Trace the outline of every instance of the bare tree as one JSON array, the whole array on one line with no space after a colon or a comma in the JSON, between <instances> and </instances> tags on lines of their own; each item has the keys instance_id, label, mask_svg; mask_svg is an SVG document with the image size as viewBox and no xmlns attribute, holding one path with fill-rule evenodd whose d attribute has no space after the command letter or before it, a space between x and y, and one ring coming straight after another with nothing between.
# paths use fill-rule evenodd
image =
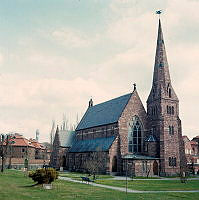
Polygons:
<instances>
[{"instance_id":1,"label":"bare tree","mask_svg":"<svg viewBox=\"0 0 199 200\"><path fill-rule=\"evenodd\" d=\"M50 134L50 138L51 150L52 150L53 143L54 139L55 131L55 120L52 121L52 126Z\"/></svg>"},{"instance_id":2,"label":"bare tree","mask_svg":"<svg viewBox=\"0 0 199 200\"><path fill-rule=\"evenodd\" d=\"M101 174L106 172L107 157L107 153L99 150L95 152L92 152L87 160L86 159L83 165L84 169L87 170L88 173L92 175L93 175L93 179L95 179L96 174Z\"/></svg>"},{"instance_id":3,"label":"bare tree","mask_svg":"<svg viewBox=\"0 0 199 200\"><path fill-rule=\"evenodd\" d=\"M9 145L10 145L15 142L11 139L14 139L14 136L9 134L1 134L0 137L0 148L1 164L1 172L5 171L4 170L5 161L7 157L8 153L8 149Z\"/></svg>"},{"instance_id":4,"label":"bare tree","mask_svg":"<svg viewBox=\"0 0 199 200\"><path fill-rule=\"evenodd\" d=\"M151 162L148 164L150 165L146 164L146 171L147 173L146 174L148 179L152 166L151 168ZM147 163L147 161L145 162Z\"/></svg>"}]
</instances>

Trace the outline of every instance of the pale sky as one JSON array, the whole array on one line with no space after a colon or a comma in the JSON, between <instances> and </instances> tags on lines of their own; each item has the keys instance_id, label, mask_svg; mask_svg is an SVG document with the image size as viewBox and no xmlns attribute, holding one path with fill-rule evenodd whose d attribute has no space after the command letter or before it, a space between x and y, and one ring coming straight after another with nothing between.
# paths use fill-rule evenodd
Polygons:
<instances>
[{"instance_id":1,"label":"pale sky","mask_svg":"<svg viewBox=\"0 0 199 200\"><path fill-rule=\"evenodd\" d=\"M134 82L136 82L138 92L145 107L147 98L151 89L158 24L158 16L154 14L157 9L162 9L163 13L161 17L163 31L172 82L175 91L180 101L180 116L183 128L183 135L187 135L191 138L199 134L198 121L199 105L199 68L198 64L199 52L199 0L194 0L72 0L7 0L0 3L0 112L0 132L18 132L27 137L35 137L36 128L40 130L40 141L48 141L53 118L57 124L61 124L63 112L70 123L75 123L77 114L82 115L88 107L88 102L91 96L95 104L132 92Z\"/></svg>"}]
</instances>

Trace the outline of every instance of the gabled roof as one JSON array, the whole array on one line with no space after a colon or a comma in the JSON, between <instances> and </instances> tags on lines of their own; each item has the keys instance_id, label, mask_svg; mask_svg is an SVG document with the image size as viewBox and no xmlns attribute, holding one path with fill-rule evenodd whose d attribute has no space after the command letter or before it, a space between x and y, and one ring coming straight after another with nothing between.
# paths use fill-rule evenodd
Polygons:
<instances>
[{"instance_id":1,"label":"gabled roof","mask_svg":"<svg viewBox=\"0 0 199 200\"><path fill-rule=\"evenodd\" d=\"M89 152L104 151L108 151L112 144L115 139L115 136L111 136L113 137L102 138L98 138L86 140L78 140L74 142L72 146L69 150L69 152L73 153L78 152Z\"/></svg>"},{"instance_id":2,"label":"gabled roof","mask_svg":"<svg viewBox=\"0 0 199 200\"><path fill-rule=\"evenodd\" d=\"M129 100L132 94L133 93L129 93L129 94L124 95L97 105L89 107L78 125L76 129L77 130L79 130L107 124L109 124L117 122Z\"/></svg>"}]
</instances>

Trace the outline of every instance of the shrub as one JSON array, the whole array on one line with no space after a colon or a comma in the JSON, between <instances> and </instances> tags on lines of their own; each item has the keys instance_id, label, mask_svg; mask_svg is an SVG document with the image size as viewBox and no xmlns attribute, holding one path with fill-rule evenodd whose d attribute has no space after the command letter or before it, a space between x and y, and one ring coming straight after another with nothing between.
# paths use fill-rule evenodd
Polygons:
<instances>
[{"instance_id":1,"label":"shrub","mask_svg":"<svg viewBox=\"0 0 199 200\"><path fill-rule=\"evenodd\" d=\"M29 172L29 177L32 178L33 181L38 183L39 184L49 184L58 178L58 173L55 169L51 168L42 168L40 169L35 170L37 171L33 171Z\"/></svg>"}]
</instances>

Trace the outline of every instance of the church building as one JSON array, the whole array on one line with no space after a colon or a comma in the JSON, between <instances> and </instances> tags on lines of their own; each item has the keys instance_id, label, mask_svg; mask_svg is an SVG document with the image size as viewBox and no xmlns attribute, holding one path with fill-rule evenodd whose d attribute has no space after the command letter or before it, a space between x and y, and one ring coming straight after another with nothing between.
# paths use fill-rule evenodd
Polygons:
<instances>
[{"instance_id":1,"label":"church building","mask_svg":"<svg viewBox=\"0 0 199 200\"><path fill-rule=\"evenodd\" d=\"M184 146L182 138L181 121L179 117L179 100L173 88L170 76L162 30L160 19L159 21L157 43L154 68L152 86L147 101L147 111L144 107L134 83L134 87L133 92L93 106L92 98L89 102L89 106L77 127L75 131L75 139L66 153L67 165L67 169L74 171L89 171L91 163L97 167L96 172L101 173L125 174L127 170L129 176L148 176L161 175L159 176L173 175L182 172L184 169L186 161L185 160Z\"/></svg>"}]
</instances>

